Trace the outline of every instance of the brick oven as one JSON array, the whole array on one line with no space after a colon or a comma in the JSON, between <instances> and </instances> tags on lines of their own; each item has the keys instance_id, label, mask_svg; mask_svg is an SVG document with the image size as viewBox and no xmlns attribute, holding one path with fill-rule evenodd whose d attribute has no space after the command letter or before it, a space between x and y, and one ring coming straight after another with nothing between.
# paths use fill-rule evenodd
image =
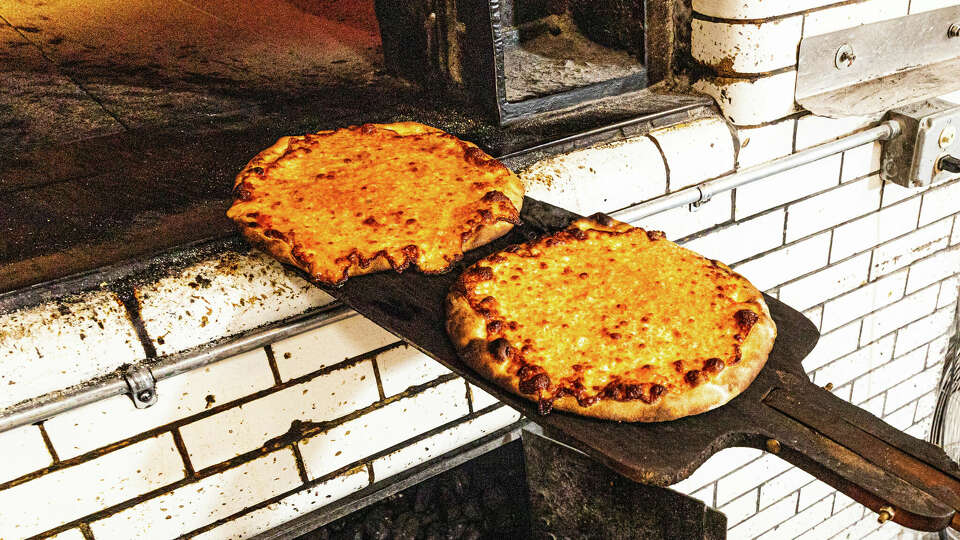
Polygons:
<instances>
[{"instance_id":1,"label":"brick oven","mask_svg":"<svg viewBox=\"0 0 960 540\"><path fill-rule=\"evenodd\" d=\"M0 187L5 199L0 219L0 539L227 538L338 537L337 519L387 499L376 515L394 520L419 485L463 485L463 462L489 475L478 455L517 465L521 433L543 436L521 412L464 378L241 240L224 216L234 175L246 160L279 136L371 121L414 120L435 124L479 144L519 173L529 197L578 214L609 213L729 264L773 298L801 312L822 335L801 366L813 382L909 436L945 444L956 424L948 391L955 391L960 273L960 177L944 164L931 182L895 182L910 156L885 163L891 106L852 116L810 112L847 95L804 94L803 41L959 5L956 0L700 0L601 2L358 2L356 6L322 0L45 3L16 0L0 5ZM777 455L781 443L722 448L658 497L710 517L723 513L727 538L920 538L922 533L900 526L893 508L884 517ZM481 519L466 512L430 532L464 539ZM960 103L958 89L946 80L925 93L946 109ZM527 449L528 472L539 457L557 449ZM741 180L772 163L784 163L776 173ZM536 62L540 79L527 77L523 62ZM600 467L576 454L570 467ZM411 538L427 537L408 516ZM871 52L854 49L861 63Z\"/></svg>"}]
</instances>

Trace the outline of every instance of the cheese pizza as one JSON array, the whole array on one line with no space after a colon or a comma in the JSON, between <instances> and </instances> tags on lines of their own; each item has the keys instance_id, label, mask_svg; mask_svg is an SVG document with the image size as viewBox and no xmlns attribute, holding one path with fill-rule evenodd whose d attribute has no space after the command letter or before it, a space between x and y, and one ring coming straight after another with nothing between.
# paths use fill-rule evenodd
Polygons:
<instances>
[{"instance_id":1,"label":"cheese pizza","mask_svg":"<svg viewBox=\"0 0 960 540\"><path fill-rule=\"evenodd\" d=\"M412 264L427 274L445 272L464 252L500 237L518 223L523 196L523 187L517 175L475 146L433 127L411 122L382 125L369 124L299 136L284 137L252 159L236 178L233 204L228 213L249 240L281 260L305 270L319 282L338 285L351 276L391 269L401 272Z\"/></svg>"},{"instance_id":2,"label":"cheese pizza","mask_svg":"<svg viewBox=\"0 0 960 540\"><path fill-rule=\"evenodd\" d=\"M763 367L776 335L776 328L760 291L724 264L699 255L666 239L663 234L611 221L605 224L583 219L568 228L526 244L517 245L479 260L458 278L447 297L447 330L464 361L486 378L518 395L537 402L542 415L556 409L604 419L647 422L671 420L717 408L745 390Z\"/></svg>"}]
</instances>

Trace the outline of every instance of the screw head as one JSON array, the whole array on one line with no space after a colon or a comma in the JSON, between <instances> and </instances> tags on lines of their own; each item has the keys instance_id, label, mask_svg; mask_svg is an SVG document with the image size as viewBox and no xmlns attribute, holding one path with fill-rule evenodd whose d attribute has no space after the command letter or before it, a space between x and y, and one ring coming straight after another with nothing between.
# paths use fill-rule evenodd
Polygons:
<instances>
[{"instance_id":1,"label":"screw head","mask_svg":"<svg viewBox=\"0 0 960 540\"><path fill-rule=\"evenodd\" d=\"M952 23L948 30L948 37L953 38L960 37L960 23Z\"/></svg>"},{"instance_id":2,"label":"screw head","mask_svg":"<svg viewBox=\"0 0 960 540\"><path fill-rule=\"evenodd\" d=\"M886 506L879 509L878 514L878 522L882 524L891 519L895 516L895 511L891 506Z\"/></svg>"},{"instance_id":3,"label":"screw head","mask_svg":"<svg viewBox=\"0 0 960 540\"><path fill-rule=\"evenodd\" d=\"M766 447L769 452L774 454L778 454L781 450L781 446L779 442L775 439L768 439L766 442Z\"/></svg>"},{"instance_id":4,"label":"screw head","mask_svg":"<svg viewBox=\"0 0 960 540\"><path fill-rule=\"evenodd\" d=\"M137 399L142 402L147 402L151 400L153 396L153 392L151 390L147 389L143 390L137 394Z\"/></svg>"},{"instance_id":5,"label":"screw head","mask_svg":"<svg viewBox=\"0 0 960 540\"><path fill-rule=\"evenodd\" d=\"M941 149L945 149L951 146L955 142L957 134L957 129L953 126L946 126L941 132L938 141L938 143Z\"/></svg>"},{"instance_id":6,"label":"screw head","mask_svg":"<svg viewBox=\"0 0 960 540\"><path fill-rule=\"evenodd\" d=\"M848 44L844 44L836 51L835 60L836 69L843 70L851 68L856 58L852 45Z\"/></svg>"}]
</instances>

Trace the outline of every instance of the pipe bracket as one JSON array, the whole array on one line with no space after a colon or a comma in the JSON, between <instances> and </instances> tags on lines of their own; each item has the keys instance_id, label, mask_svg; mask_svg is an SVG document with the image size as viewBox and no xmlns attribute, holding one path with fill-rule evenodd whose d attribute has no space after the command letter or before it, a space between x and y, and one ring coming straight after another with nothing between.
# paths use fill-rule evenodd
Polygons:
<instances>
[{"instance_id":1,"label":"pipe bracket","mask_svg":"<svg viewBox=\"0 0 960 540\"><path fill-rule=\"evenodd\" d=\"M124 372L124 379L129 389L131 397L136 408L141 409L147 408L157 403L158 399L156 388L156 381L148 366L141 365L133 365L126 368Z\"/></svg>"}]
</instances>

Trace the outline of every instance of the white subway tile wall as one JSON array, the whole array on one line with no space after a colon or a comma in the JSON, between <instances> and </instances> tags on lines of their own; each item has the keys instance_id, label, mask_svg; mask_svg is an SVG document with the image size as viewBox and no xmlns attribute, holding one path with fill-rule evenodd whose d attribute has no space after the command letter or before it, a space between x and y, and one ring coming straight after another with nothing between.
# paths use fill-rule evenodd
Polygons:
<instances>
[{"instance_id":1,"label":"white subway tile wall","mask_svg":"<svg viewBox=\"0 0 960 540\"><path fill-rule=\"evenodd\" d=\"M17 538L60 531L54 538L79 539L87 529L98 538L251 537L516 422L519 415L482 390L453 375L364 318L355 316L159 383L160 402L153 409L135 410L127 397L112 398L0 435L0 538ZM834 392L919 438L928 435L960 288L960 181L954 179L929 188L908 189L880 183L878 144L869 144L718 196L694 212L684 207L645 218L638 223L732 265L762 288L806 314L824 333L803 366L817 384L835 383ZM960 1L900 0L693 0L692 52L709 73L693 85L715 98L726 120L705 117L623 141L552 157L519 172L531 196L584 213L614 210L849 134L872 125L879 117L832 119L802 113L794 99L796 54L799 37L862 24ZM135 290L149 345L163 356L305 312L332 299L259 252L218 254ZM734 448L718 452L675 488L720 508L728 516L729 538L888 538L905 530L891 523L880 526L871 512L806 473L756 449ZM0 407L89 379L143 358L146 354L122 303L113 292L96 292L0 316Z\"/></svg>"}]
</instances>

